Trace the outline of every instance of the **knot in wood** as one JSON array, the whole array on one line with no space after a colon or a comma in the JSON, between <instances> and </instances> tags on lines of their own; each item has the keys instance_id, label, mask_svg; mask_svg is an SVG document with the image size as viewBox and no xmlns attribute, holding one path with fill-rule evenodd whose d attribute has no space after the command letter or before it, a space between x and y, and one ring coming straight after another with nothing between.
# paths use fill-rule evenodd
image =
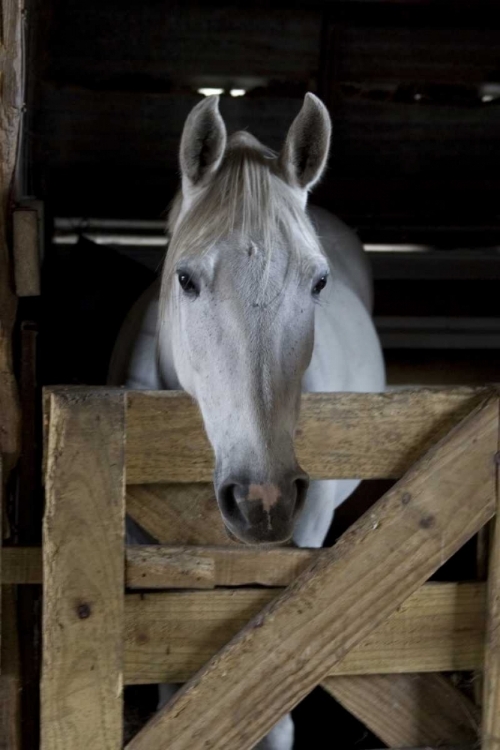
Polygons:
<instances>
[{"instance_id":1,"label":"knot in wood","mask_svg":"<svg viewBox=\"0 0 500 750\"><path fill-rule=\"evenodd\" d=\"M433 515L429 514L429 515L422 517L419 523L420 527L424 529L428 529L434 526L435 524L435 519Z\"/></svg>"},{"instance_id":2,"label":"knot in wood","mask_svg":"<svg viewBox=\"0 0 500 750\"><path fill-rule=\"evenodd\" d=\"M90 617L91 613L91 608L89 604L85 603L82 603L77 606L77 614L80 619L86 619Z\"/></svg>"}]
</instances>

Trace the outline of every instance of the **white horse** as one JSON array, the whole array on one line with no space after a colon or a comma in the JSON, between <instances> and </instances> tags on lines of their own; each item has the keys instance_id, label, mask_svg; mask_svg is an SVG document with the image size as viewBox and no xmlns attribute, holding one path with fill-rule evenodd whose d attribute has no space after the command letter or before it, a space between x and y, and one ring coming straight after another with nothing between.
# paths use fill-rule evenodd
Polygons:
<instances>
[{"instance_id":1,"label":"white horse","mask_svg":"<svg viewBox=\"0 0 500 750\"><path fill-rule=\"evenodd\" d=\"M318 98L308 93L278 156L245 131L228 137L218 107L218 97L206 98L187 117L180 146L181 187L168 218L169 245L161 281L142 295L125 322L116 345L111 368L111 382L142 389L184 389L197 401L215 456L214 486L221 515L230 532L243 542L257 544L293 540L300 547L321 547L337 507L358 486L356 480L310 482L296 459L293 443L302 392L383 391L386 382L380 345L371 319L372 293L368 263L359 239L341 221L322 209L306 209L308 192L321 177L327 161L331 128L328 112ZM293 745L293 722L287 715L257 747L272 750L289 750ZM164 701L172 691L163 687Z\"/></svg>"}]
</instances>

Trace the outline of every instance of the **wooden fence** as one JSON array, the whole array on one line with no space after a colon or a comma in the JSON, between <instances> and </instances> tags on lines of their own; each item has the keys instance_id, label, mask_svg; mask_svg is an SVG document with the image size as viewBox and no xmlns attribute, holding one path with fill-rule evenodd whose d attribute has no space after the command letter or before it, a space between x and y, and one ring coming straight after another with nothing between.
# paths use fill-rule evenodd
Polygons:
<instances>
[{"instance_id":1,"label":"wooden fence","mask_svg":"<svg viewBox=\"0 0 500 750\"><path fill-rule=\"evenodd\" d=\"M474 746L480 728L483 750L500 747L500 543L492 536L489 582L426 583L429 577L457 550L494 517L498 504L499 400L495 389L416 390L387 394L312 394L304 396L297 438L298 458L313 478L396 478L400 480L329 550L242 548L226 539L209 484L213 460L196 407L184 394L142 393L105 389L57 388L46 393L46 504L43 551L3 550L3 583L44 582L42 709L42 750L118 750L122 744L122 684L189 681L184 690L129 743L128 750L249 749L286 713L319 683L391 747ZM438 672L484 670L482 721L477 707ZM125 547L123 528L126 509L162 543L154 547Z\"/></svg>"}]
</instances>

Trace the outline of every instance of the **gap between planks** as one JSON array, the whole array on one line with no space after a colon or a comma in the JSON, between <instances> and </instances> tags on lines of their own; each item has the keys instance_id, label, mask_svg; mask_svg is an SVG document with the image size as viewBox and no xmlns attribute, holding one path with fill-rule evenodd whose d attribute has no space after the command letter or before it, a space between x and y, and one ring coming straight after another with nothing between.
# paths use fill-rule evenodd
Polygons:
<instances>
[{"instance_id":1,"label":"gap between planks","mask_svg":"<svg viewBox=\"0 0 500 750\"><path fill-rule=\"evenodd\" d=\"M498 400L494 397L474 411L417 462L399 484L393 488L323 556L313 564L212 659L164 710L160 711L128 745L128 750L151 750L170 746L190 750L211 742L221 750L238 747L242 750L253 747L283 714L289 710L402 606L405 601L458 549L491 519L495 510L495 479L493 457L497 449L498 425Z\"/></svg>"},{"instance_id":2,"label":"gap between planks","mask_svg":"<svg viewBox=\"0 0 500 750\"><path fill-rule=\"evenodd\" d=\"M126 681L132 684L154 682L168 677L179 681L187 679L244 626L249 619L281 592L279 588L241 589L220 588L214 591L184 591L125 596L127 626ZM485 612L485 583L430 583L423 586L372 638L369 646L362 647L343 665L347 673L446 671L482 668ZM208 555L210 577L200 576L197 564L193 576L192 559L186 573L184 569L184 550L158 547L153 568L148 548L127 547L126 584L143 588L186 588L188 580L192 589L211 588L223 579L225 586L248 585L265 581L267 586L284 586L290 584L312 557L321 556L326 551L274 550L274 563L283 560L295 561L275 574L277 567L265 565L270 551L251 550L247 551L200 548L188 549L196 561L200 560L204 571ZM24 584L41 582L41 554L38 548L3 548L3 583ZM218 556L235 562L241 557L253 560L253 564L239 570L237 565L222 566L223 576L213 579L211 574L218 569L212 560ZM183 647L191 632L197 634L188 652ZM179 568L177 554L181 554L181 574ZM229 573L236 569L235 577Z\"/></svg>"}]
</instances>

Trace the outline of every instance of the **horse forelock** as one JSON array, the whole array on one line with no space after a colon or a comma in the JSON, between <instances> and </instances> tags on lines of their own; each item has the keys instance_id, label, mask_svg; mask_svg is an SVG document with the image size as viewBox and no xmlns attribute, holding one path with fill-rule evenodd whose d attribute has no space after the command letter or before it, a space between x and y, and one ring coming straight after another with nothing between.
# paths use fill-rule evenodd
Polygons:
<instances>
[{"instance_id":1,"label":"horse forelock","mask_svg":"<svg viewBox=\"0 0 500 750\"><path fill-rule=\"evenodd\" d=\"M237 233L257 243L266 255L275 252L277 247L285 247L287 252L300 254L302 250L318 248L318 239L299 199L278 173L276 155L248 133L241 131L230 137L223 161L209 185L202 189L185 214L179 219L182 208L182 193L178 193L171 206L168 221L170 240L163 275L168 278L183 257L196 257L208 252L216 243Z\"/></svg>"}]
</instances>

